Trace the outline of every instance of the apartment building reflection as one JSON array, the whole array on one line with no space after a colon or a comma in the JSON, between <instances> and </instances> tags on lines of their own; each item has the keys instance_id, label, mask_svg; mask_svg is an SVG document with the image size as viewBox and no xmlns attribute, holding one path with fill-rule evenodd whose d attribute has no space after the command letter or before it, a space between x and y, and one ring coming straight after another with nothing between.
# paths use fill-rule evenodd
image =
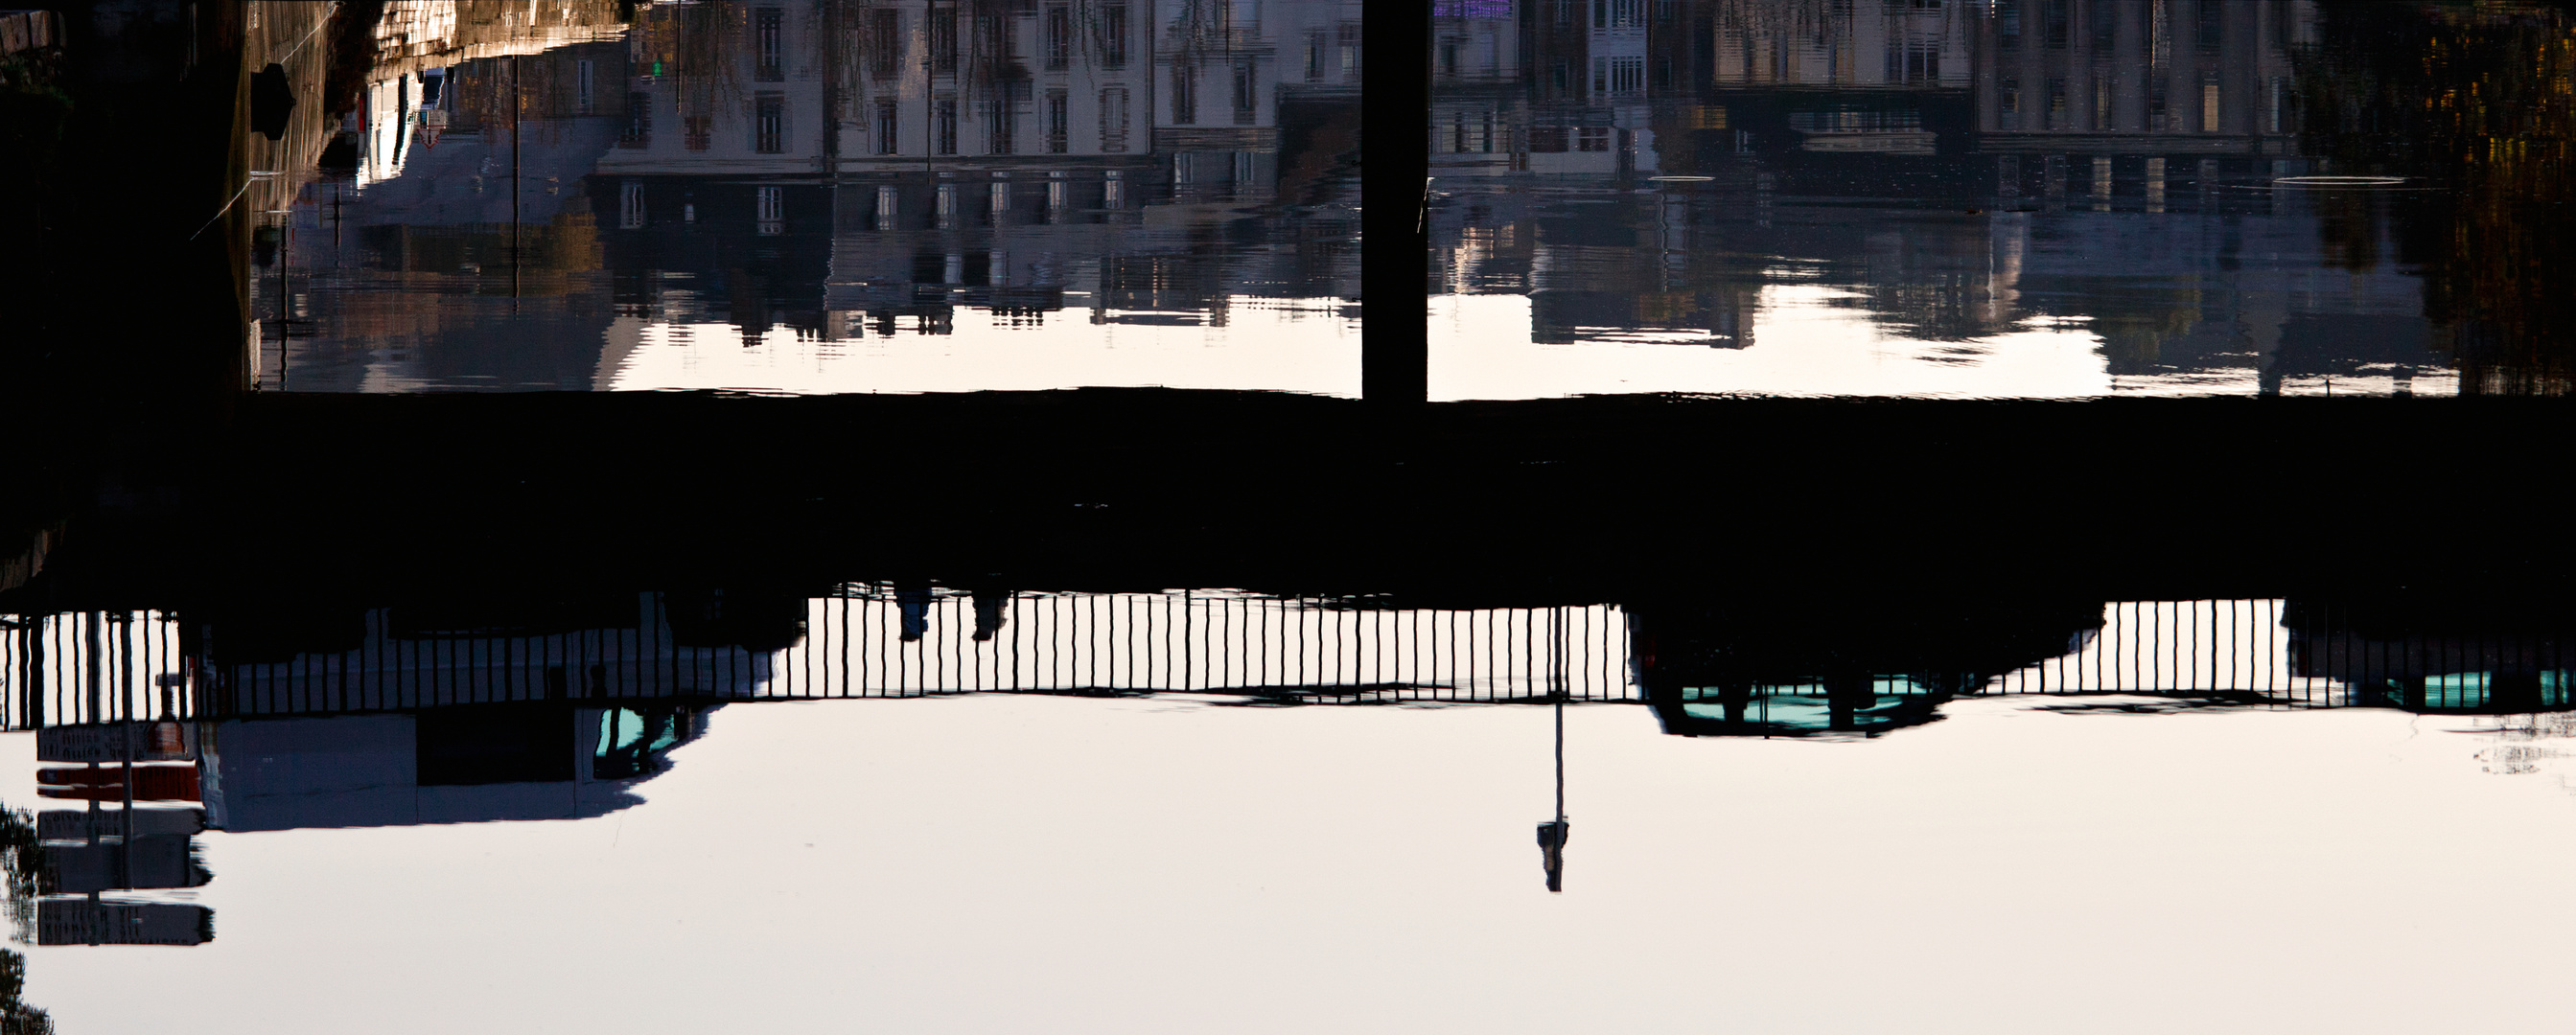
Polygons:
<instances>
[{"instance_id":1,"label":"apartment building reflection","mask_svg":"<svg viewBox=\"0 0 2576 1035\"><path fill-rule=\"evenodd\" d=\"M354 134L354 192L319 185L302 200L304 268L413 270L463 280L464 295L509 297L511 320L458 315L455 297L347 295L344 312L438 310L453 324L371 352L374 366L450 363L420 379L442 385L563 351L511 339L535 298L558 292L579 326L547 328L545 339L584 342L546 371L500 379L580 388L605 383L645 325L730 321L746 345L782 330L808 340L952 330L959 306L987 308L1007 326L1071 320L1221 323L1234 298L1354 298L1360 6L1343 0L1271 0L1222 4L803 0L776 4L661 4L636 7L621 40L424 69L414 56L385 63L369 103L420 112L400 128ZM414 260L398 243L442 233L505 245ZM362 387L358 370L329 371L327 356L305 362L302 389ZM403 333L350 318L307 333L391 340ZM349 224L386 228L355 244L341 230Z\"/></svg>"},{"instance_id":2,"label":"apartment building reflection","mask_svg":"<svg viewBox=\"0 0 2576 1035\"><path fill-rule=\"evenodd\" d=\"M1736 348L1751 345L1765 289L1818 282L1844 292L1890 334L1917 340L1970 341L2053 321L2075 321L2096 333L2110 375L2275 392L2294 382L2405 393L2418 375L2444 377L2443 333L2424 318L2422 278L2394 261L2403 224L2388 199L2271 189L2274 179L2321 171L2301 150L2297 52L2318 36L2318 9L2303 0L2000 0L1994 4L1908 0L1744 0L1461 3L1435 6L1434 228L1448 290L1528 295L1534 342L1658 342Z\"/></svg>"}]
</instances>

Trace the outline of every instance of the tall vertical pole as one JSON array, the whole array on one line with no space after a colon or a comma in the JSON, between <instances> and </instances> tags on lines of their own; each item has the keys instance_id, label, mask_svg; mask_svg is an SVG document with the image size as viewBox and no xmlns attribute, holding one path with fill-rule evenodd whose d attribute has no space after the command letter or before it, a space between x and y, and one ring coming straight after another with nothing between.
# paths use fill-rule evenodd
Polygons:
<instances>
[{"instance_id":1,"label":"tall vertical pole","mask_svg":"<svg viewBox=\"0 0 2576 1035\"><path fill-rule=\"evenodd\" d=\"M512 56L509 64L512 90L511 133L511 233L510 252L514 300L519 296L521 283L520 210L522 189L521 174L521 150L520 146L521 98L518 57Z\"/></svg>"},{"instance_id":2,"label":"tall vertical pole","mask_svg":"<svg viewBox=\"0 0 2576 1035\"><path fill-rule=\"evenodd\" d=\"M1570 831L1565 812L1564 729L1566 699L1569 695L1565 665L1564 624L1561 606L1548 610L1549 640L1545 680L1553 699L1554 725L1555 808L1553 820L1539 825L1537 833L1548 892L1557 893L1563 891L1564 847Z\"/></svg>"},{"instance_id":3,"label":"tall vertical pole","mask_svg":"<svg viewBox=\"0 0 2576 1035\"><path fill-rule=\"evenodd\" d=\"M1427 256L1428 140L1431 92L1431 3L1384 6L1369 26L1369 55L1363 66L1363 88L1368 110L1387 114L1366 118L1362 135L1365 156L1362 285L1364 302L1362 396L1375 407L1391 411L1411 411L1427 399Z\"/></svg>"}]
</instances>

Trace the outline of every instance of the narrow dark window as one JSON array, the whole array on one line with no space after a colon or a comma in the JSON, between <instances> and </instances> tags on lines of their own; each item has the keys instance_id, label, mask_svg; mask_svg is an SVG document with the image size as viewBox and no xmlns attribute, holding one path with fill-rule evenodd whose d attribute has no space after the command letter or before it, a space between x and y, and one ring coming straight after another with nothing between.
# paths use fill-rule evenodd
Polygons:
<instances>
[{"instance_id":1,"label":"narrow dark window","mask_svg":"<svg viewBox=\"0 0 2576 1035\"><path fill-rule=\"evenodd\" d=\"M957 12L953 7L933 8L930 17L929 45L934 73L944 75L955 75L957 64Z\"/></svg>"},{"instance_id":2,"label":"narrow dark window","mask_svg":"<svg viewBox=\"0 0 2576 1035\"><path fill-rule=\"evenodd\" d=\"M1047 6L1044 15L1045 50L1047 69L1058 71L1068 69L1072 47L1072 25L1070 8L1062 3Z\"/></svg>"},{"instance_id":3,"label":"narrow dark window","mask_svg":"<svg viewBox=\"0 0 2576 1035\"><path fill-rule=\"evenodd\" d=\"M759 154L784 154L786 143L785 107L783 94L763 91L755 96L754 149Z\"/></svg>"},{"instance_id":4,"label":"narrow dark window","mask_svg":"<svg viewBox=\"0 0 2576 1035\"><path fill-rule=\"evenodd\" d=\"M899 12L891 9L879 9L872 12L869 46L871 74L879 79L892 78L899 74L903 43L900 31Z\"/></svg>"},{"instance_id":5,"label":"narrow dark window","mask_svg":"<svg viewBox=\"0 0 2576 1035\"><path fill-rule=\"evenodd\" d=\"M934 151L940 155L955 155L957 151L958 116L956 102L953 98L943 98L934 102Z\"/></svg>"},{"instance_id":6,"label":"narrow dark window","mask_svg":"<svg viewBox=\"0 0 2576 1035\"><path fill-rule=\"evenodd\" d=\"M2022 29L2022 0L1997 0L1996 10L1998 41L2001 50L2016 50L2020 48Z\"/></svg>"},{"instance_id":7,"label":"narrow dark window","mask_svg":"<svg viewBox=\"0 0 2576 1035\"><path fill-rule=\"evenodd\" d=\"M1127 88L1121 86L1107 88L1101 91L1099 105L1100 135L1100 150L1105 153L1122 153L1126 152L1130 120Z\"/></svg>"},{"instance_id":8,"label":"narrow dark window","mask_svg":"<svg viewBox=\"0 0 2576 1035\"><path fill-rule=\"evenodd\" d=\"M897 102L889 97L875 101L875 154L890 155L897 153L899 134Z\"/></svg>"},{"instance_id":9,"label":"narrow dark window","mask_svg":"<svg viewBox=\"0 0 2576 1035\"><path fill-rule=\"evenodd\" d=\"M754 24L756 59L756 81L776 82L784 80L783 63L783 12L777 8L757 8L754 13Z\"/></svg>"},{"instance_id":10,"label":"narrow dark window","mask_svg":"<svg viewBox=\"0 0 2576 1035\"><path fill-rule=\"evenodd\" d=\"M1126 5L1117 3L1103 5L1101 19L1101 64L1103 68L1112 69L1123 68L1126 63L1127 53L1128 18Z\"/></svg>"},{"instance_id":11,"label":"narrow dark window","mask_svg":"<svg viewBox=\"0 0 2576 1035\"><path fill-rule=\"evenodd\" d=\"M1195 86L1195 68L1185 63L1175 63L1172 68L1172 117L1175 123L1186 125L1196 123Z\"/></svg>"},{"instance_id":12,"label":"narrow dark window","mask_svg":"<svg viewBox=\"0 0 2576 1035\"><path fill-rule=\"evenodd\" d=\"M1068 152L1068 96L1065 91L1057 90L1048 92L1046 100L1046 151L1052 154L1063 154Z\"/></svg>"},{"instance_id":13,"label":"narrow dark window","mask_svg":"<svg viewBox=\"0 0 2576 1035\"><path fill-rule=\"evenodd\" d=\"M1026 83L1007 84L992 105L989 125L989 142L988 153L996 155L1016 154L1016 117L1021 101L1025 96Z\"/></svg>"},{"instance_id":14,"label":"narrow dark window","mask_svg":"<svg viewBox=\"0 0 2576 1035\"><path fill-rule=\"evenodd\" d=\"M2203 54L2215 55L2220 52L2224 34L2224 7L2213 0L2199 0L2196 6L2196 49Z\"/></svg>"},{"instance_id":15,"label":"narrow dark window","mask_svg":"<svg viewBox=\"0 0 2576 1035\"><path fill-rule=\"evenodd\" d=\"M1239 125L1254 123L1257 119L1257 82L1254 66L1248 63L1239 65L1234 69L1233 84L1233 121Z\"/></svg>"},{"instance_id":16,"label":"narrow dark window","mask_svg":"<svg viewBox=\"0 0 2576 1035\"><path fill-rule=\"evenodd\" d=\"M629 92L627 96L626 124L620 135L620 145L630 147L643 147L649 145L652 127L651 120L651 95L643 92Z\"/></svg>"}]
</instances>

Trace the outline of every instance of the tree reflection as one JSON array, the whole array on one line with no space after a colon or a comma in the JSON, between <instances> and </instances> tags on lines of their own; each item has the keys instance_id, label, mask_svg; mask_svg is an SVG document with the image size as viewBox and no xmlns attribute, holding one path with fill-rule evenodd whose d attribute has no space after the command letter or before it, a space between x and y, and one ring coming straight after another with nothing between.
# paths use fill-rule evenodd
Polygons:
<instances>
[{"instance_id":1,"label":"tree reflection","mask_svg":"<svg viewBox=\"0 0 2576 1035\"><path fill-rule=\"evenodd\" d=\"M34 819L29 812L0 805L0 867L4 867L7 881L7 909L15 941L28 942L38 895L50 890ZM54 1028L45 1010L26 1005L21 999L24 983L25 966L23 955L13 950L0 949L0 1035L50 1035Z\"/></svg>"},{"instance_id":2,"label":"tree reflection","mask_svg":"<svg viewBox=\"0 0 2576 1035\"><path fill-rule=\"evenodd\" d=\"M2311 153L2331 158L2338 173L2406 176L2435 189L2421 195L2424 209L2448 218L2411 219L2401 231L2402 260L2422 267L2427 317L2447 332L2465 393L2564 394L2576 385L2576 363L2569 340L2576 316L2553 274L2576 258L2576 237L2569 234L2568 142L2576 122L2576 25L2564 8L2485 2L2455 5L2342 5L2326 9L2323 46L2301 61L2305 141ZM2354 199L2330 210L2325 245L2345 268L2362 268L2378 258L2364 244L2375 239Z\"/></svg>"}]
</instances>

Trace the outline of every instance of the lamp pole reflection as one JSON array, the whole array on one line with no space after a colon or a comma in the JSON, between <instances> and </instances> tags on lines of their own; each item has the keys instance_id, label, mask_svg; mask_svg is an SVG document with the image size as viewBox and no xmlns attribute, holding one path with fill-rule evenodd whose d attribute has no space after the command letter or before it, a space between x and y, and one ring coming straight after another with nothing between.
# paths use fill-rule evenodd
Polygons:
<instances>
[{"instance_id":1,"label":"lamp pole reflection","mask_svg":"<svg viewBox=\"0 0 2576 1035\"><path fill-rule=\"evenodd\" d=\"M1538 825L1537 840L1541 849L1547 889L1552 893L1562 893L1564 863L1563 852L1569 829L1565 811L1564 732L1564 712L1567 694L1564 664L1562 608L1551 610L1551 621L1549 685L1554 702L1555 811L1553 820Z\"/></svg>"}]
</instances>

